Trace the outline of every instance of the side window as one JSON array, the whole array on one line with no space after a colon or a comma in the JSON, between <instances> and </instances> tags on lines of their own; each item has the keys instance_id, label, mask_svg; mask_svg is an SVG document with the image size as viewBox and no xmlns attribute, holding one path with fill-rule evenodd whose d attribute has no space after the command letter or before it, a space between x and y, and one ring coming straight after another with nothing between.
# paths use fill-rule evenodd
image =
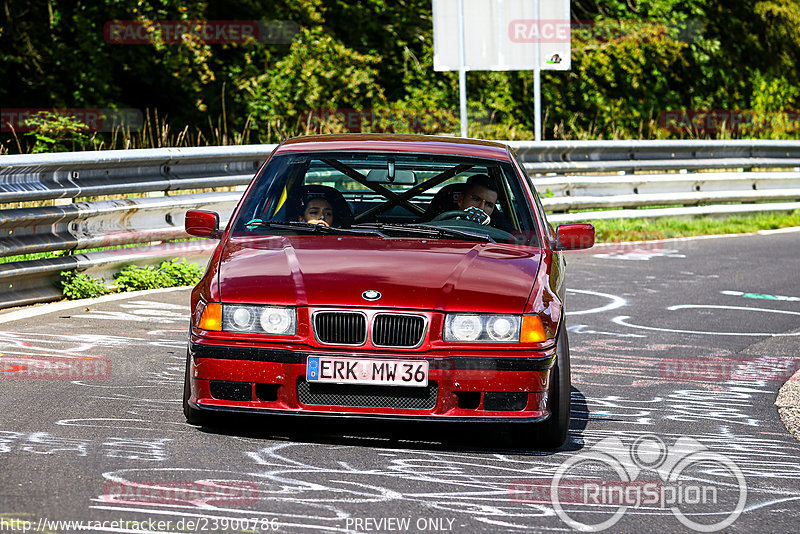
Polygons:
<instances>
[{"instance_id":1,"label":"side window","mask_svg":"<svg viewBox=\"0 0 800 534\"><path fill-rule=\"evenodd\" d=\"M514 152L510 150L510 152L513 156L517 166L519 168L533 193L534 202L536 206L536 210L539 214L543 223L544 230L547 234L547 237L549 241L555 240L555 234L552 225L547 221L545 209L542 204L537 190L532 179L523 165Z\"/></svg>"}]
</instances>

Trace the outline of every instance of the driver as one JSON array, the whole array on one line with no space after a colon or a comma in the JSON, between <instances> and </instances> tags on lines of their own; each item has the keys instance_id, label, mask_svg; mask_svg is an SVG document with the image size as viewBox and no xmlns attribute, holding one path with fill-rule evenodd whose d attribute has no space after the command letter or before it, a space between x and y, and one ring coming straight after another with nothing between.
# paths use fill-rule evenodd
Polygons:
<instances>
[{"instance_id":1,"label":"driver","mask_svg":"<svg viewBox=\"0 0 800 534\"><path fill-rule=\"evenodd\" d=\"M486 216L491 216L495 208L498 197L497 187L489 176L485 174L477 174L470 177L467 181L464 190L458 195L457 204L461 210L468 210L473 207L482 210Z\"/></svg>"},{"instance_id":2,"label":"driver","mask_svg":"<svg viewBox=\"0 0 800 534\"><path fill-rule=\"evenodd\" d=\"M315 194L309 194L300 199L300 221L315 224L320 224L326 226L332 226L334 217L332 204L323 196Z\"/></svg>"},{"instance_id":3,"label":"driver","mask_svg":"<svg viewBox=\"0 0 800 534\"><path fill-rule=\"evenodd\" d=\"M499 189L497 182L486 174L476 174L469 177L465 183L452 183L439 190L433 198L422 219L424 221L430 221L447 212L464 212L456 218L470 221L485 225L491 224L505 230L504 226L499 225L497 220L492 220L492 215L501 215L496 209Z\"/></svg>"}]
</instances>

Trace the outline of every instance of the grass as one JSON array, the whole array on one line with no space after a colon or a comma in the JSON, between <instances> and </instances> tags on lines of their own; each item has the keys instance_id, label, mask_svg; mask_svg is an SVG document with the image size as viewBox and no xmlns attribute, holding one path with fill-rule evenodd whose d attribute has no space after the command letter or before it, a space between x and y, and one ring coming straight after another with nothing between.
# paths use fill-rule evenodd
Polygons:
<instances>
[{"instance_id":1,"label":"grass","mask_svg":"<svg viewBox=\"0 0 800 534\"><path fill-rule=\"evenodd\" d=\"M595 225L597 242L609 242L632 241L673 238L706 235L751 233L761 230L767 230L800 226L800 209L789 212L770 212L739 216L730 216L722 218L704 217L687 218L669 217L650 219L619 219L590 221Z\"/></svg>"},{"instance_id":2,"label":"grass","mask_svg":"<svg viewBox=\"0 0 800 534\"><path fill-rule=\"evenodd\" d=\"M166 115L159 115L158 110L145 109L142 126L135 129L118 127L111 132L97 132L85 133L88 127L70 117L72 124L67 124L51 133L49 141L36 136L37 131L22 133L12 132L0 138L0 155L46 152L56 152L98 150L120 150L148 148L241 145L253 143L271 142L260 138L253 130L253 120L248 116L240 131L234 131L229 128L227 117L222 113L214 123L208 115L208 127L185 125L181 128L176 128ZM48 117L44 122L43 129L49 124L58 124L58 118Z\"/></svg>"},{"instance_id":3,"label":"grass","mask_svg":"<svg viewBox=\"0 0 800 534\"><path fill-rule=\"evenodd\" d=\"M4 257L0 257L0 264L16 262L21 261L29 261L49 258L56 257L64 255L62 251L57 251L53 252L47 252L26 254L16 255Z\"/></svg>"}]
</instances>

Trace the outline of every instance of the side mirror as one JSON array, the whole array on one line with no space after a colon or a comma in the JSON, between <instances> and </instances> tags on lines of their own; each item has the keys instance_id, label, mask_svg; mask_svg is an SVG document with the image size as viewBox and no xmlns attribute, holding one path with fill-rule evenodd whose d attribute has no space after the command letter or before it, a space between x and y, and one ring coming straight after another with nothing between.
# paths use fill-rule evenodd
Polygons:
<instances>
[{"instance_id":1,"label":"side mirror","mask_svg":"<svg viewBox=\"0 0 800 534\"><path fill-rule=\"evenodd\" d=\"M196 210L190 210L186 212L185 223L185 229L188 234L197 237L218 238L222 235L219 230L219 215L215 212Z\"/></svg>"},{"instance_id":2,"label":"side mirror","mask_svg":"<svg viewBox=\"0 0 800 534\"><path fill-rule=\"evenodd\" d=\"M565 224L558 226L556 233L558 242L557 247L558 250L577 250L590 248L594 245L595 237L595 230L592 224L582 223L577 223L573 224Z\"/></svg>"}]
</instances>

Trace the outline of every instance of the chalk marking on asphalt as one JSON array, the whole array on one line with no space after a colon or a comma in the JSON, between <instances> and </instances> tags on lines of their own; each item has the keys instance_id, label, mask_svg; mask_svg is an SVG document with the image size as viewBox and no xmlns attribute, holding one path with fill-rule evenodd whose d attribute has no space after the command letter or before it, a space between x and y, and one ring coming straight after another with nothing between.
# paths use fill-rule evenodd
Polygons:
<instances>
[{"instance_id":1,"label":"chalk marking on asphalt","mask_svg":"<svg viewBox=\"0 0 800 534\"><path fill-rule=\"evenodd\" d=\"M624 338L646 338L647 336L642 334L609 332L593 330L589 325L578 324L567 327L567 329L570 333L583 334L591 334L609 336Z\"/></svg>"},{"instance_id":2,"label":"chalk marking on asphalt","mask_svg":"<svg viewBox=\"0 0 800 534\"><path fill-rule=\"evenodd\" d=\"M637 249L633 249L620 253L615 252L607 253L596 253L592 256L599 259L610 259L630 261L648 261L654 258L686 258L686 255L678 253L678 250L672 249L655 250Z\"/></svg>"},{"instance_id":3,"label":"chalk marking on asphalt","mask_svg":"<svg viewBox=\"0 0 800 534\"><path fill-rule=\"evenodd\" d=\"M796 302L800 301L800 297L790 296L776 295L747 292L728 290L724 290L719 292L724 295L733 296L737 296L745 298L752 299L775 301Z\"/></svg>"},{"instance_id":4,"label":"chalk marking on asphalt","mask_svg":"<svg viewBox=\"0 0 800 534\"><path fill-rule=\"evenodd\" d=\"M800 312L759 308L719 305L693 304L688 304L684 305L674 305L666 308L667 310L672 311L683 309L722 309L748 311L757 311L771 313L795 315L800 315Z\"/></svg>"},{"instance_id":5,"label":"chalk marking on asphalt","mask_svg":"<svg viewBox=\"0 0 800 534\"><path fill-rule=\"evenodd\" d=\"M587 290L567 289L567 292L598 296L610 299L612 302L603 306L586 310L574 311L568 312L565 314L569 316L576 315L580 315L605 312L625 306L627 302L624 298L609 294Z\"/></svg>"},{"instance_id":6,"label":"chalk marking on asphalt","mask_svg":"<svg viewBox=\"0 0 800 534\"><path fill-rule=\"evenodd\" d=\"M650 326L638 325L627 322L630 316L618 316L611 319L613 323L631 328L635 328L654 331L673 333L711 335L734 336L757 336L762 337L766 336L773 337L791 337L800 336L800 332L788 333L759 333L737 332L715 332L675 329L654 327Z\"/></svg>"},{"instance_id":7,"label":"chalk marking on asphalt","mask_svg":"<svg viewBox=\"0 0 800 534\"><path fill-rule=\"evenodd\" d=\"M63 419L55 422L56 425L108 429L144 430L148 431L185 432L194 432L194 428L186 423L179 423L164 421L152 421L144 419L120 418L76 418L72 419ZM139 426L124 426L119 423L136 423L138 422L145 423L145 425ZM109 423L107 424L79 424L84 422L93 423Z\"/></svg>"}]
</instances>

